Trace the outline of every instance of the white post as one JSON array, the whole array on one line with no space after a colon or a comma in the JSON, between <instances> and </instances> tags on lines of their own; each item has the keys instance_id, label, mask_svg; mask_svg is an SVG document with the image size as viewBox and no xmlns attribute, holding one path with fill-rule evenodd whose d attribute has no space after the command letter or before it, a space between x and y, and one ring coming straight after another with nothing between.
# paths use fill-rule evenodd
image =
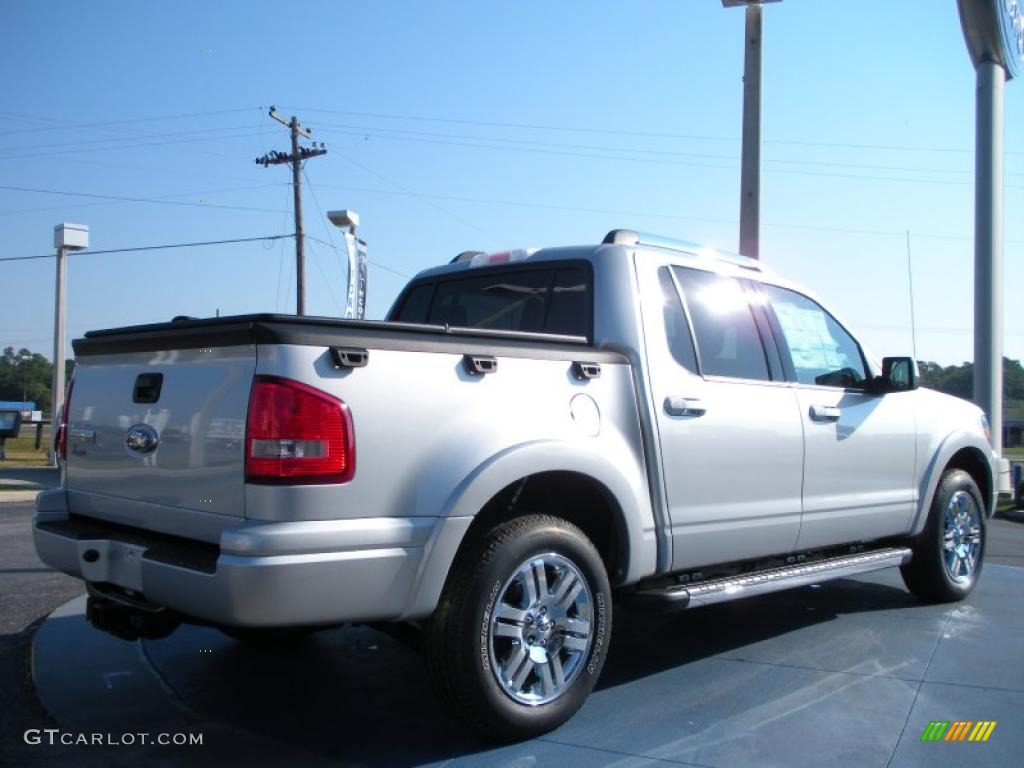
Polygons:
<instances>
[{"instance_id":1,"label":"white post","mask_svg":"<svg viewBox=\"0 0 1024 768\"><path fill-rule=\"evenodd\" d=\"M65 383L64 357L65 341L65 316L66 308L65 304L66 278L66 248L62 246L57 248L55 299L54 345L51 396L51 430L56 430L60 411L64 401ZM56 456L51 457L51 463L56 464Z\"/></svg>"},{"instance_id":2,"label":"white post","mask_svg":"<svg viewBox=\"0 0 1024 768\"><path fill-rule=\"evenodd\" d=\"M51 429L56 431L60 410L64 405L65 385L65 372L64 368L66 297L66 262L67 252L87 248L89 231L87 226L67 223L54 226L54 245L57 257L55 291L55 313L53 367L51 397ZM56 457L51 450L50 463L56 465Z\"/></svg>"}]
</instances>

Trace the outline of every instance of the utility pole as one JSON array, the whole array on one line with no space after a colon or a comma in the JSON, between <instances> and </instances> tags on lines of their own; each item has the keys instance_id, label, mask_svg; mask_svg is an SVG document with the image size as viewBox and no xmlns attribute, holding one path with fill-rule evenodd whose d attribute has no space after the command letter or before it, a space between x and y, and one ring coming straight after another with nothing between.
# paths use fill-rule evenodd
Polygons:
<instances>
[{"instance_id":1,"label":"utility pole","mask_svg":"<svg viewBox=\"0 0 1024 768\"><path fill-rule=\"evenodd\" d=\"M741 183L739 254L755 259L759 258L760 212L761 139L762 23L762 4L781 0L722 0L724 8L745 7L745 36L744 59Z\"/></svg>"},{"instance_id":2,"label":"utility pole","mask_svg":"<svg viewBox=\"0 0 1024 768\"><path fill-rule=\"evenodd\" d=\"M315 141L312 147L299 147L299 135L309 139L312 133L311 129L302 127L297 118L293 115L288 122L277 113L275 107L271 105L268 116L290 129L291 143L291 155L274 151L256 159L256 163L265 166L290 163L292 167L292 177L295 225L296 263L296 288L297 292L296 315L305 315L304 236L301 201L301 177L302 161L308 158L326 154L323 142L317 149Z\"/></svg>"}]
</instances>

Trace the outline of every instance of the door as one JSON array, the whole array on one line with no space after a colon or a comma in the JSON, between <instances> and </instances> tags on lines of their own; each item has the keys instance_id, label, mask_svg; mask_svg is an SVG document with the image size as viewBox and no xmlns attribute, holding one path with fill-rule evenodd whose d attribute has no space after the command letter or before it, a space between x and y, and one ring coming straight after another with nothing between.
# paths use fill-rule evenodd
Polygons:
<instances>
[{"instance_id":1,"label":"door","mask_svg":"<svg viewBox=\"0 0 1024 768\"><path fill-rule=\"evenodd\" d=\"M867 394L864 387L870 373L858 342L826 311L810 298L789 289L764 284L760 285L773 311L773 324L779 334L784 365L794 382L805 432L806 449L803 490L803 517L798 547L804 549L880 538L905 532L909 526L915 499L915 417L913 393Z\"/></svg>"},{"instance_id":2,"label":"door","mask_svg":"<svg viewBox=\"0 0 1024 768\"><path fill-rule=\"evenodd\" d=\"M679 267L661 267L657 272L644 264L641 273L647 280L643 305L649 376L655 404L673 542L673 569L678 570L793 551L799 531L803 441L801 421L794 393L784 378L768 325L757 322L743 285L737 279L702 270Z\"/></svg>"}]
</instances>

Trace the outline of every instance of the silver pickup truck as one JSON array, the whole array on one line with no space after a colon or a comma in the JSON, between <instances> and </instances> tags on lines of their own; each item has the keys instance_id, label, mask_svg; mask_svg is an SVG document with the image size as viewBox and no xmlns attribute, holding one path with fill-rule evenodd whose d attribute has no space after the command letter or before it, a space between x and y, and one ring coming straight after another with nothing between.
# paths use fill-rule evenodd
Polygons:
<instances>
[{"instance_id":1,"label":"silver pickup truck","mask_svg":"<svg viewBox=\"0 0 1024 768\"><path fill-rule=\"evenodd\" d=\"M898 565L909 590L927 600L958 600L973 590L982 568L986 527L1002 480L981 410L962 400L919 388L912 358L874 359L826 305L754 260L617 229L597 245L461 256L412 279L383 323L268 314L190 320L90 332L74 342L77 363L57 441L63 460L63 487L39 495L34 539L41 560L88 583L90 621L122 637L160 636L183 622L211 624L244 641L287 640L348 621L417 627L435 687L459 714L496 737L519 738L550 730L571 717L591 691L609 652L613 602L646 610L684 609Z\"/></svg>"}]
</instances>

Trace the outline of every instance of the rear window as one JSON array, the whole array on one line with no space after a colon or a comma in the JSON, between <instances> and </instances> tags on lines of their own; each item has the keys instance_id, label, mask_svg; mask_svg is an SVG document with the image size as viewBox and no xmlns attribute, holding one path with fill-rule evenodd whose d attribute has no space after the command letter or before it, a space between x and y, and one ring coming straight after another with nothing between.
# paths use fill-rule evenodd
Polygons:
<instances>
[{"instance_id":1,"label":"rear window","mask_svg":"<svg viewBox=\"0 0 1024 768\"><path fill-rule=\"evenodd\" d=\"M393 319L402 322L436 324L485 329L549 333L589 337L590 284L587 270L582 266L562 266L554 269L504 270L468 273L455 278L421 283L409 290Z\"/></svg>"}]
</instances>

